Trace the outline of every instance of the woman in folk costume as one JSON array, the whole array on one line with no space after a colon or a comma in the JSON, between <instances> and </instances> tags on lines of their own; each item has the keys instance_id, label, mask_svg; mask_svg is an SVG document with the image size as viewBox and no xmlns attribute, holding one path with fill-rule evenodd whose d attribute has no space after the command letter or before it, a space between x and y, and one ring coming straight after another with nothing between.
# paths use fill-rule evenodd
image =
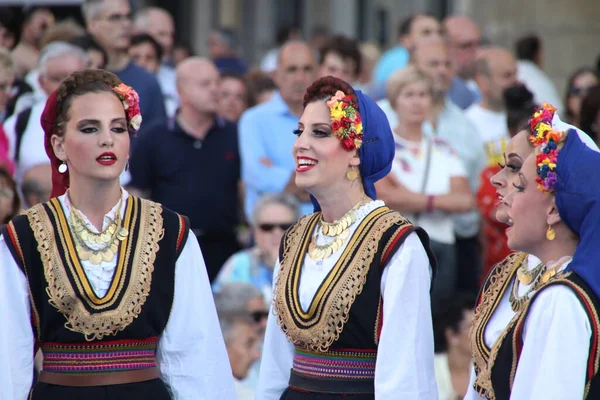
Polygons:
<instances>
[{"instance_id":1,"label":"woman in folk costume","mask_svg":"<svg viewBox=\"0 0 600 400\"><path fill-rule=\"evenodd\" d=\"M231 399L234 395L232 376L219 327L201 252L194 235L189 235L189 224L186 218L164 208L159 204L131 196L120 186L119 179L128 159L131 133L138 130L141 120L138 95L111 73L99 69L73 73L49 98L41 120L45 135L46 150L53 168L53 188L51 201L31 208L3 228L0 244L0 318L3 323L0 335L0 398L20 400L28 397L34 400L59 399ZM43 352L43 367L38 382L33 384L33 357L38 348Z\"/></svg>"},{"instance_id":2,"label":"woman in folk costume","mask_svg":"<svg viewBox=\"0 0 600 400\"><path fill-rule=\"evenodd\" d=\"M315 81L307 90L304 101L305 109L295 133L298 137L293 147L293 155L296 160L295 184L311 192L315 213L302 218L288 230L282 239L278 264L275 269L273 311L269 317L257 393L257 400L343 399L432 399L437 398L433 367L433 340L429 293L436 263L428 247L428 237L424 231L411 225L402 215L388 208L376 198L374 183L390 172L394 154L393 136L384 113L371 99L339 79L327 77Z\"/></svg>"},{"instance_id":3,"label":"woman in folk costume","mask_svg":"<svg viewBox=\"0 0 600 400\"><path fill-rule=\"evenodd\" d=\"M507 234L509 247L520 252L510 256L492 269L480 294L471 332L472 349L475 365L466 399L572 399L597 398L600 394L596 378L599 359L598 337L599 329L598 313L600 289L595 260L590 257L597 247L600 217L600 174L596 171L600 161L600 154L585 134L560 121L553 107L545 104L534 115L530 122L529 142L535 147L533 154L514 146L506 164L519 162L515 159L524 156L518 171L506 180L512 189L503 190L502 200L509 227Z\"/></svg>"}]
</instances>

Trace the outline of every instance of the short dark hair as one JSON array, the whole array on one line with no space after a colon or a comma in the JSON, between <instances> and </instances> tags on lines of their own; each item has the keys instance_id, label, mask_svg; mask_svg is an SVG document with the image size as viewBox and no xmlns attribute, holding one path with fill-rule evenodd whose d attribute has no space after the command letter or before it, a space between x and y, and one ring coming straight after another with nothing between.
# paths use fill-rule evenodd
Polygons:
<instances>
[{"instance_id":1,"label":"short dark hair","mask_svg":"<svg viewBox=\"0 0 600 400\"><path fill-rule=\"evenodd\" d=\"M528 126L527 123L535 111L536 106L534 102L534 95L525 85L520 84L507 88L503 93L504 101L506 106L507 114L507 123L509 134L512 137Z\"/></svg>"},{"instance_id":2,"label":"short dark hair","mask_svg":"<svg viewBox=\"0 0 600 400\"><path fill-rule=\"evenodd\" d=\"M104 61L104 66L108 61L108 56L106 52L97 42L90 34L84 34L86 35L79 36L71 40L69 43L80 48L86 52L91 50L100 52L102 54Z\"/></svg>"},{"instance_id":3,"label":"short dark hair","mask_svg":"<svg viewBox=\"0 0 600 400\"><path fill-rule=\"evenodd\" d=\"M433 317L434 339L435 353L442 353L448 351L448 345L445 333L448 328L457 333L460 328L460 324L464 318L464 312L475 308L476 298L475 294L465 293L457 293L442 303L443 307L435 313Z\"/></svg>"},{"instance_id":4,"label":"short dark hair","mask_svg":"<svg viewBox=\"0 0 600 400\"><path fill-rule=\"evenodd\" d=\"M320 52L320 64L322 64L329 53L338 54L343 59L351 59L355 64L355 68L353 72L355 75L359 75L361 71L361 64L362 56L360 50L358 41L343 35L336 35L329 37Z\"/></svg>"},{"instance_id":5,"label":"short dark hair","mask_svg":"<svg viewBox=\"0 0 600 400\"><path fill-rule=\"evenodd\" d=\"M147 43L151 44L155 51L159 61L162 60L162 49L159 43L153 38L148 34L143 33L141 34L132 35L130 43L130 47L132 47Z\"/></svg>"},{"instance_id":6,"label":"short dark hair","mask_svg":"<svg viewBox=\"0 0 600 400\"><path fill-rule=\"evenodd\" d=\"M592 127L595 124L600 112L600 85L597 85L589 91L585 98L583 99L580 114L580 128L597 142L600 127L596 127L595 131Z\"/></svg>"},{"instance_id":7,"label":"short dark hair","mask_svg":"<svg viewBox=\"0 0 600 400\"><path fill-rule=\"evenodd\" d=\"M272 78L267 74L263 72L258 69L253 69L245 76L248 84L250 97L249 108L257 104L259 96L264 92L275 91L277 88Z\"/></svg>"},{"instance_id":8,"label":"short dark hair","mask_svg":"<svg viewBox=\"0 0 600 400\"><path fill-rule=\"evenodd\" d=\"M242 83L246 89L246 94L245 99L247 104L250 105L252 101L252 96L250 92L251 91L249 85L247 78L243 75L242 74L233 72L225 71L220 74L221 80L226 79L233 79L238 81Z\"/></svg>"},{"instance_id":9,"label":"short dark hair","mask_svg":"<svg viewBox=\"0 0 600 400\"><path fill-rule=\"evenodd\" d=\"M422 17L437 18L433 14L425 12L417 12L419 13L414 13L405 19L401 21L398 27L398 37L401 38L405 36L409 35L412 30L414 23L418 17Z\"/></svg>"},{"instance_id":10,"label":"short dark hair","mask_svg":"<svg viewBox=\"0 0 600 400\"><path fill-rule=\"evenodd\" d=\"M542 45L541 41L539 37L535 35L528 35L517 40L515 47L517 58L519 60L535 61L541 49Z\"/></svg>"}]
</instances>

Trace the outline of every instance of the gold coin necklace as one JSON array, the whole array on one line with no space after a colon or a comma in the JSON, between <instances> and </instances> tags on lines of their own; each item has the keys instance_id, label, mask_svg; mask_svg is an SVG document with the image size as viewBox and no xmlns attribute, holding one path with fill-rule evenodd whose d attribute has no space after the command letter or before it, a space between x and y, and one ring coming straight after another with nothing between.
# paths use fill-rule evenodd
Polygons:
<instances>
[{"instance_id":1,"label":"gold coin necklace","mask_svg":"<svg viewBox=\"0 0 600 400\"><path fill-rule=\"evenodd\" d=\"M127 229L121 226L122 219L121 212L123 202L122 199L116 212L116 218L110 223L106 229L99 233L95 232L88 228L80 212L71 205L71 213L69 219L73 228L74 237L76 242L76 251L79 257L83 261L88 261L95 265L99 265L103 261L110 262L118 251L118 243L126 239L129 233ZM88 245L88 242L102 247L96 248Z\"/></svg>"},{"instance_id":2,"label":"gold coin necklace","mask_svg":"<svg viewBox=\"0 0 600 400\"><path fill-rule=\"evenodd\" d=\"M322 261L338 251L343 245L345 241L349 238L350 234L349 228L356 220L355 212L364 204L368 197L364 196L357 204L342 217L333 223L324 222L321 217L318 223L317 232L312 237L308 249L308 254L311 259L316 260L320 265ZM321 245L317 244L317 240L319 228L324 235L334 239L327 244Z\"/></svg>"},{"instance_id":3,"label":"gold coin necklace","mask_svg":"<svg viewBox=\"0 0 600 400\"><path fill-rule=\"evenodd\" d=\"M525 285L529 285L539 274L541 270L545 268L544 264L540 262L540 264L531 270L527 270L526 265L521 265L517 271L517 277L520 283Z\"/></svg>"}]
</instances>

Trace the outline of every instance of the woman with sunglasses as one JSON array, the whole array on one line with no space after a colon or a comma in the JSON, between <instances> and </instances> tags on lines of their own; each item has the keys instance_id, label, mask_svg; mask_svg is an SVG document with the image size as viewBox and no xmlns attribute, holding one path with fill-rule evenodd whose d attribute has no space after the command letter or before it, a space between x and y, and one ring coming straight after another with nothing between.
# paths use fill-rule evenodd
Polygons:
<instances>
[{"instance_id":1,"label":"woman with sunglasses","mask_svg":"<svg viewBox=\"0 0 600 400\"><path fill-rule=\"evenodd\" d=\"M53 188L50 201L33 207L14 219L3 229L0 244L0 398L21 400L96 399L198 399L199 393L207 398L228 400L234 397L233 382L201 252L194 235L189 235L189 224L186 218L164 208L159 204L131 196L120 186L119 179L129 156L130 134L138 130L141 123L138 95L132 88L123 84L114 74L100 70L86 70L71 74L48 99L41 121L45 136L45 147L51 163ZM43 352L43 367L37 382L33 381L33 357L38 348Z\"/></svg>"},{"instance_id":2,"label":"woman with sunglasses","mask_svg":"<svg viewBox=\"0 0 600 400\"><path fill-rule=\"evenodd\" d=\"M305 109L294 133L298 136L292 150L296 163L295 184L311 193L315 213L303 217L283 235L275 274L273 311L269 316L257 393L258 400L346 399L348 395L355 399L437 399L433 365L433 340L429 293L436 263L429 248L427 234L376 198L375 183L390 172L394 156L393 136L385 114L371 99L337 78L325 77L314 82L307 90L304 100Z\"/></svg>"},{"instance_id":3,"label":"woman with sunglasses","mask_svg":"<svg viewBox=\"0 0 600 400\"><path fill-rule=\"evenodd\" d=\"M534 115L530 123L530 132L520 133L512 139L513 147L507 158L506 167L492 179L501 180L500 174L505 173L506 184L499 193L503 204L497 211L497 216L506 217L509 248L520 252L510 256L492 269L480 293L471 331L471 345L475 366L466 400L487 399L573 399L596 398L600 393L595 380L599 358L597 344L598 326L597 313L598 307L595 268L585 257L579 259L577 254L587 254L591 237L595 237L600 208L600 186L590 167L600 162L600 154L588 147L594 147L585 134L560 121L553 106L545 104ZM518 163L518 173L505 172ZM589 178L593 183L587 189L582 182ZM536 147L533 153L524 149L531 144ZM526 134L529 142L521 143Z\"/></svg>"},{"instance_id":4,"label":"woman with sunglasses","mask_svg":"<svg viewBox=\"0 0 600 400\"><path fill-rule=\"evenodd\" d=\"M581 109L583 101L590 89L599 84L600 80L595 70L589 67L585 67L577 70L568 78L565 102L566 109L564 113L567 122L577 126L580 126ZM562 109L558 111L562 113Z\"/></svg>"},{"instance_id":5,"label":"woman with sunglasses","mask_svg":"<svg viewBox=\"0 0 600 400\"><path fill-rule=\"evenodd\" d=\"M213 291L217 292L224 284L235 282L245 282L253 285L262 292L267 304L271 304L273 277L273 269L277 260L279 245L284 232L295 223L299 216L299 206L294 197L286 194L264 194L255 205L251 223L255 244L252 248L246 249L234 254L227 260L212 286Z\"/></svg>"}]
</instances>

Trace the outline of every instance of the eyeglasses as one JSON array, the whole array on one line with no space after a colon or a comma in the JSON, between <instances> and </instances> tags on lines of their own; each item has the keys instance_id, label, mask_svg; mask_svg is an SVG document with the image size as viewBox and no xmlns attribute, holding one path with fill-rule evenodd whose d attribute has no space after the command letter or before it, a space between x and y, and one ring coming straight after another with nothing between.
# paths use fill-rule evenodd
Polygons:
<instances>
[{"instance_id":1,"label":"eyeglasses","mask_svg":"<svg viewBox=\"0 0 600 400\"><path fill-rule=\"evenodd\" d=\"M264 223L258 225L261 230L266 232L270 232L278 226L281 230L285 231L290 228L293 224L294 223Z\"/></svg>"},{"instance_id":2,"label":"eyeglasses","mask_svg":"<svg viewBox=\"0 0 600 400\"><path fill-rule=\"evenodd\" d=\"M128 22L132 21L132 14L130 13L128 14L111 14L106 17L105 20L112 23L124 22Z\"/></svg>"},{"instance_id":3,"label":"eyeglasses","mask_svg":"<svg viewBox=\"0 0 600 400\"><path fill-rule=\"evenodd\" d=\"M267 311L255 311L250 313L251 318L252 318L255 323L260 323L263 319L267 319L269 314L269 312Z\"/></svg>"},{"instance_id":4,"label":"eyeglasses","mask_svg":"<svg viewBox=\"0 0 600 400\"><path fill-rule=\"evenodd\" d=\"M14 192L13 190L7 187L3 187L1 188L0 189L0 197L11 198L13 197L15 193Z\"/></svg>"}]
</instances>

